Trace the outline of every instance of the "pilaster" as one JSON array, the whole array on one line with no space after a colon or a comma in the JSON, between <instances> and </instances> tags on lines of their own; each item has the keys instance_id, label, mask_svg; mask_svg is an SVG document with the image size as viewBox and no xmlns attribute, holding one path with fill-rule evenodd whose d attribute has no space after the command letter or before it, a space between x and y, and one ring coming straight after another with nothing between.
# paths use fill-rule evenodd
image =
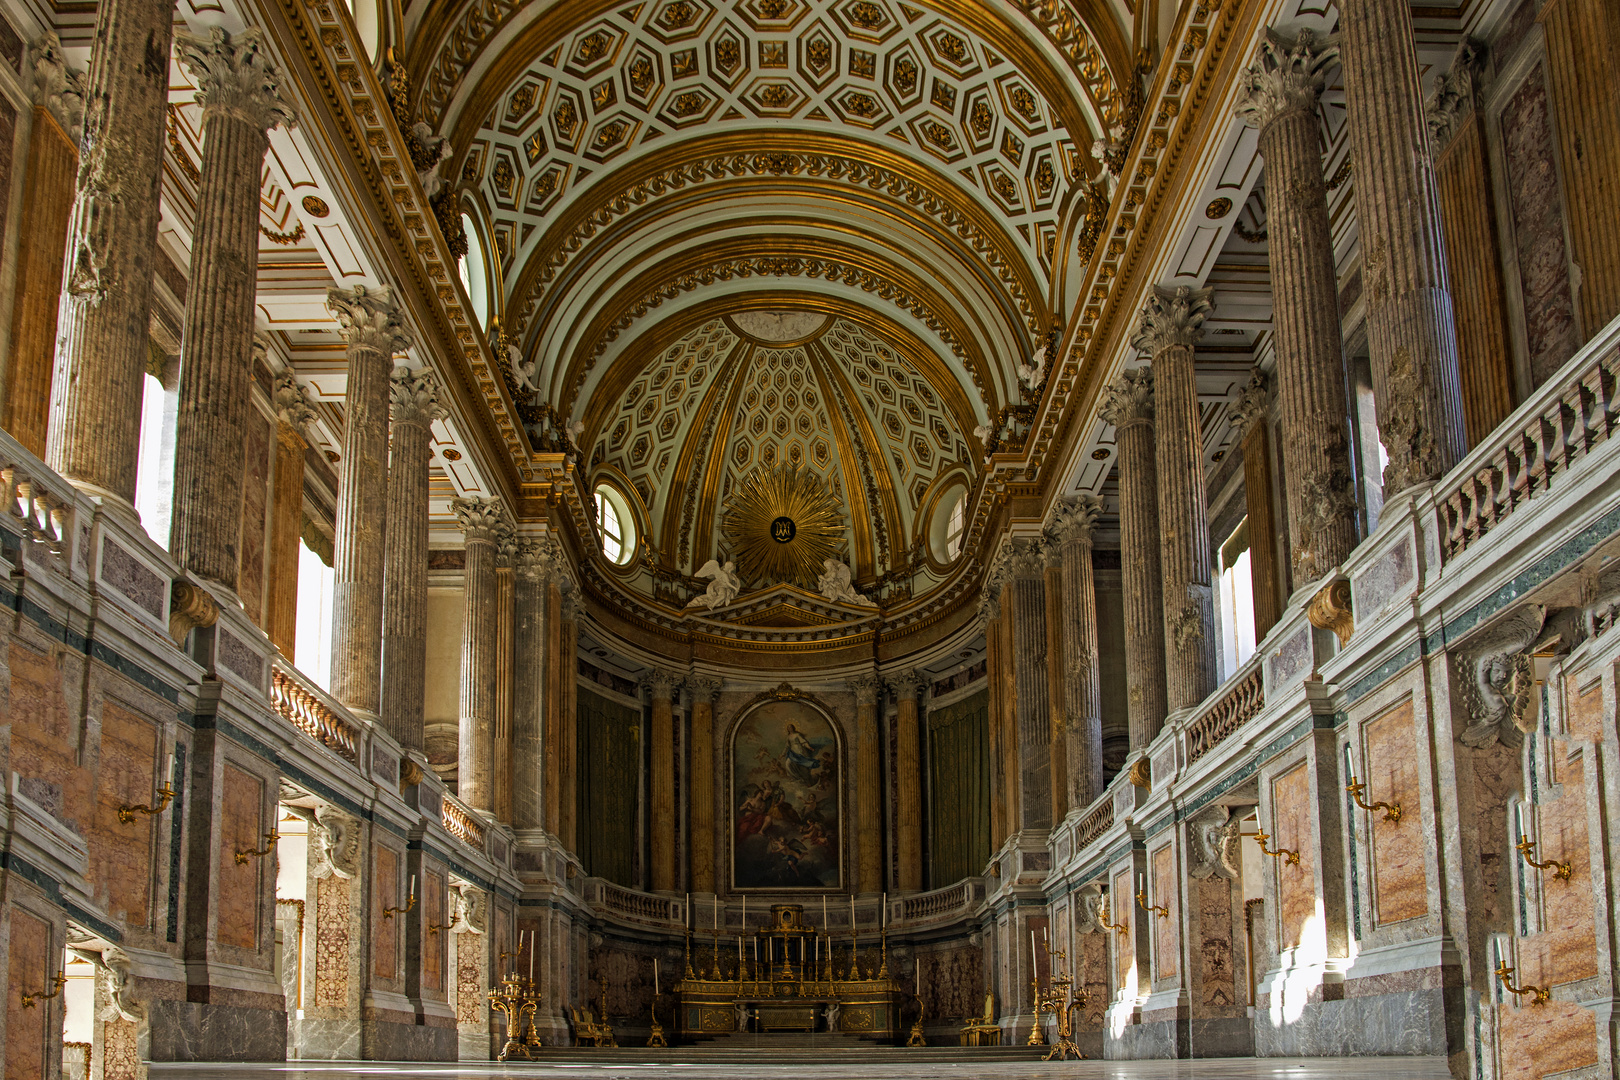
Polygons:
<instances>
[{"instance_id":1,"label":"pilaster","mask_svg":"<svg viewBox=\"0 0 1620 1080\"><path fill-rule=\"evenodd\" d=\"M1047 529L1048 543L1058 551L1061 573L1061 600L1057 607L1062 621L1062 653L1059 659L1063 681L1063 753L1066 760L1067 809L1078 810L1088 806L1103 793L1102 725L1095 586L1092 559L1092 539L1103 504L1093 496L1083 495L1058 503Z\"/></svg>"},{"instance_id":2,"label":"pilaster","mask_svg":"<svg viewBox=\"0 0 1620 1080\"><path fill-rule=\"evenodd\" d=\"M494 810L493 776L497 626L496 593L496 549L510 529L503 506L497 499L457 499L452 505L465 537L464 606L459 692L458 797L472 809L489 815Z\"/></svg>"}]
</instances>

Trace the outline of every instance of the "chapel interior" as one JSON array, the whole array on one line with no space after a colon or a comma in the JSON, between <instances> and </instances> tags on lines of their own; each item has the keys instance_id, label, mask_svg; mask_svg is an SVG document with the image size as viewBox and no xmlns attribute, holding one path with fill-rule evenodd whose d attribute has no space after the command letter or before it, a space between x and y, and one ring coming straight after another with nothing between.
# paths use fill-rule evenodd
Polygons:
<instances>
[{"instance_id":1,"label":"chapel interior","mask_svg":"<svg viewBox=\"0 0 1620 1080\"><path fill-rule=\"evenodd\" d=\"M675 1060L934 1062L940 1067L1088 1069L1082 1059L1386 1059L1341 1075L1617 1080L1620 818L1620 4L1613 0L93 0L0 0L0 953L3 1080L148 1080L205 1062L573 1063Z\"/></svg>"}]
</instances>

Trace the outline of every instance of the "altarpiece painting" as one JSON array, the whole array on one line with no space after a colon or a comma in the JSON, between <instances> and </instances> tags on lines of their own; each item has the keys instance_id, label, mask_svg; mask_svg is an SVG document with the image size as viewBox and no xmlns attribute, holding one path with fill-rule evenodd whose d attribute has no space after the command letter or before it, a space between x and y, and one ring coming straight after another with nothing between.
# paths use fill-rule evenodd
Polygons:
<instances>
[{"instance_id":1,"label":"altarpiece painting","mask_svg":"<svg viewBox=\"0 0 1620 1080\"><path fill-rule=\"evenodd\" d=\"M747 714L734 731L732 743L732 846L734 885L738 888L785 888L836 889L841 885L839 748L837 737L828 718L805 701L768 701Z\"/></svg>"}]
</instances>

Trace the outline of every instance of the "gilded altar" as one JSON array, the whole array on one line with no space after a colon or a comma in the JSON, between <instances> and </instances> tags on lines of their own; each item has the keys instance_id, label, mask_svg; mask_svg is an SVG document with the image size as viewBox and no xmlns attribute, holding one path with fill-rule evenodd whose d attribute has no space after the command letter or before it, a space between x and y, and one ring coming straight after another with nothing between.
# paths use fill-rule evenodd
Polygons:
<instances>
[{"instance_id":1,"label":"gilded altar","mask_svg":"<svg viewBox=\"0 0 1620 1080\"><path fill-rule=\"evenodd\" d=\"M838 942L804 922L801 905L774 905L771 924L745 936L734 935L724 942L716 932L709 943L689 943L686 974L675 988L679 997L678 1026L682 1038L705 1038L739 1031L768 1032L844 1032L890 1041L898 1035L902 990L888 972L885 937L875 934L868 946L855 935Z\"/></svg>"}]
</instances>

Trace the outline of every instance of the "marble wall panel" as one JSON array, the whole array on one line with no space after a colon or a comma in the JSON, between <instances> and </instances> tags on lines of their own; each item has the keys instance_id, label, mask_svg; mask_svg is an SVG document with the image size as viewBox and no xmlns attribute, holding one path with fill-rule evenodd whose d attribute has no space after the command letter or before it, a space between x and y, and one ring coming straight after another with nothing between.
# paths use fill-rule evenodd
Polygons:
<instances>
[{"instance_id":1,"label":"marble wall panel","mask_svg":"<svg viewBox=\"0 0 1620 1080\"><path fill-rule=\"evenodd\" d=\"M448 931L446 879L444 874L425 868L421 887L422 919L423 927L421 983L424 990L441 991L445 990L445 954Z\"/></svg>"},{"instance_id":2,"label":"marble wall panel","mask_svg":"<svg viewBox=\"0 0 1620 1080\"><path fill-rule=\"evenodd\" d=\"M10 912L8 977L6 997L5 1080L37 1080L46 1075L48 1026L53 1009L43 1006L26 1009L21 1006L20 996L24 991L43 990L47 980L60 964L60 957L53 958L51 927L43 920L13 905Z\"/></svg>"},{"instance_id":3,"label":"marble wall panel","mask_svg":"<svg viewBox=\"0 0 1620 1080\"><path fill-rule=\"evenodd\" d=\"M1306 923L1317 917L1319 902L1316 892L1312 832L1313 805L1308 765L1302 762L1272 780L1271 801L1274 834L1267 846L1272 850L1287 849L1299 853L1299 862L1291 866L1285 858L1272 859L1274 871L1278 876L1279 916L1279 940L1283 949L1300 946Z\"/></svg>"},{"instance_id":4,"label":"marble wall panel","mask_svg":"<svg viewBox=\"0 0 1620 1080\"><path fill-rule=\"evenodd\" d=\"M243 486L243 502L238 551L238 593L245 615L256 624L262 625L265 585L266 524L268 495L269 466L272 442L271 422L255 407L250 407L245 418L245 448Z\"/></svg>"},{"instance_id":5,"label":"marble wall panel","mask_svg":"<svg viewBox=\"0 0 1620 1080\"><path fill-rule=\"evenodd\" d=\"M1591 870L1588 831L1588 810L1584 780L1585 762L1579 757L1565 763L1561 770L1562 794L1537 808L1537 859L1569 862L1573 875L1563 882L1548 872L1541 872L1542 931L1530 936L1521 946L1522 977L1534 984L1547 986L1578 981L1598 974L1596 947L1596 911ZM1555 757L1562 758L1566 740L1554 740Z\"/></svg>"},{"instance_id":6,"label":"marble wall panel","mask_svg":"<svg viewBox=\"0 0 1620 1080\"><path fill-rule=\"evenodd\" d=\"M1366 775L1360 779L1368 786L1363 801L1384 801L1402 806L1402 818L1396 822L1385 821L1383 812L1354 811L1359 832L1369 825L1375 926L1426 916L1429 912L1425 854L1429 839L1421 832L1419 769L1421 765L1414 727L1414 706L1410 696L1366 724L1362 732Z\"/></svg>"},{"instance_id":7,"label":"marble wall panel","mask_svg":"<svg viewBox=\"0 0 1620 1080\"><path fill-rule=\"evenodd\" d=\"M1191 996L1193 1016L1222 1016L1243 1010L1245 1002L1238 994L1233 935L1234 921L1234 884L1227 879L1213 877L1191 883L1190 892L1195 914L1198 948L1192 960L1196 967L1188 973L1192 987Z\"/></svg>"},{"instance_id":8,"label":"marble wall panel","mask_svg":"<svg viewBox=\"0 0 1620 1080\"><path fill-rule=\"evenodd\" d=\"M1113 942L1115 959L1114 990L1121 991L1131 988L1135 963L1134 946L1134 934L1109 931ZM1134 890L1131 870L1125 869L1115 874L1108 908L1109 922L1115 925L1132 923L1131 907Z\"/></svg>"},{"instance_id":9,"label":"marble wall panel","mask_svg":"<svg viewBox=\"0 0 1620 1080\"><path fill-rule=\"evenodd\" d=\"M118 821L118 809L126 805L153 805L159 732L156 724L110 700L103 704L98 758L96 807L86 839L89 853L89 877L98 899L103 901L109 914L138 928L150 926L150 897L152 878L153 817L138 813L129 825Z\"/></svg>"},{"instance_id":10,"label":"marble wall panel","mask_svg":"<svg viewBox=\"0 0 1620 1080\"><path fill-rule=\"evenodd\" d=\"M1498 1080L1534 1080L1595 1064L1598 1060L1596 1022L1594 1012L1573 1003L1554 1001L1540 1006L1511 1004L1498 1006L1500 1056L1502 1066Z\"/></svg>"},{"instance_id":11,"label":"marble wall panel","mask_svg":"<svg viewBox=\"0 0 1620 1080\"><path fill-rule=\"evenodd\" d=\"M985 989L983 954L980 948L964 945L956 948L919 953L917 957L919 994L925 1014L930 1020L963 1019L982 1015Z\"/></svg>"},{"instance_id":12,"label":"marble wall panel","mask_svg":"<svg viewBox=\"0 0 1620 1080\"><path fill-rule=\"evenodd\" d=\"M593 1012L599 1008L604 980L606 987L606 1012L611 1017L628 1017L639 1021L649 1016L653 1001L653 957L649 954L618 948L598 948L590 952L587 998ZM669 973L660 969L661 982Z\"/></svg>"},{"instance_id":13,"label":"marble wall panel","mask_svg":"<svg viewBox=\"0 0 1620 1080\"><path fill-rule=\"evenodd\" d=\"M1169 916L1161 917L1153 913L1155 977L1161 979L1175 978L1179 973L1179 958L1181 913L1178 909L1179 880L1176 871L1173 845L1167 844L1152 852L1150 859L1150 869L1152 889L1148 902L1154 906L1169 907Z\"/></svg>"},{"instance_id":14,"label":"marble wall panel","mask_svg":"<svg viewBox=\"0 0 1620 1080\"><path fill-rule=\"evenodd\" d=\"M138 1028L135 1022L116 1016L103 1023L104 1080L139 1080L141 1073L141 1062L138 1044Z\"/></svg>"},{"instance_id":15,"label":"marble wall panel","mask_svg":"<svg viewBox=\"0 0 1620 1080\"><path fill-rule=\"evenodd\" d=\"M70 708L68 688L77 686L83 671L82 663L64 649L47 645L38 649L14 640L9 652L10 670L9 716L11 722L10 769L18 773L22 792L69 828L82 832L89 814L88 773L78 767L80 732L77 708Z\"/></svg>"},{"instance_id":16,"label":"marble wall panel","mask_svg":"<svg viewBox=\"0 0 1620 1080\"><path fill-rule=\"evenodd\" d=\"M1081 935L1079 942L1079 953L1080 961L1077 967L1077 981L1087 990L1089 997L1079 1021L1082 1025L1099 1026L1104 1022L1109 996L1109 975L1108 952L1110 939L1119 937L1112 930L1103 932Z\"/></svg>"},{"instance_id":17,"label":"marble wall panel","mask_svg":"<svg viewBox=\"0 0 1620 1080\"><path fill-rule=\"evenodd\" d=\"M323 1008L342 1008L347 1004L349 992L351 921L350 882L333 874L316 880L315 984L314 1005Z\"/></svg>"},{"instance_id":18,"label":"marble wall panel","mask_svg":"<svg viewBox=\"0 0 1620 1080\"><path fill-rule=\"evenodd\" d=\"M480 980L481 948L481 935L465 932L456 934L456 992L455 1005L458 1024L478 1024L483 1020L486 1003Z\"/></svg>"},{"instance_id":19,"label":"marble wall panel","mask_svg":"<svg viewBox=\"0 0 1620 1080\"><path fill-rule=\"evenodd\" d=\"M401 902L399 874L400 856L393 849L378 845L374 855L373 906L377 915L369 920L372 928L373 976L379 979L392 980L398 978L400 928L403 921L399 917L383 918L380 913L386 909L403 906Z\"/></svg>"},{"instance_id":20,"label":"marble wall panel","mask_svg":"<svg viewBox=\"0 0 1620 1080\"><path fill-rule=\"evenodd\" d=\"M257 850L265 846L263 835L268 832L263 819L264 785L263 779L227 762L223 768L220 801L218 896L216 939L220 944L251 950L257 949L265 858L251 857L243 864L238 864L234 854L239 850Z\"/></svg>"},{"instance_id":21,"label":"marble wall panel","mask_svg":"<svg viewBox=\"0 0 1620 1080\"><path fill-rule=\"evenodd\" d=\"M1605 723L1601 678L1592 676L1584 672L1565 677L1565 724L1567 732L1573 737L1601 743L1604 739ZM1591 682L1582 690L1580 684L1589 678Z\"/></svg>"}]
</instances>

